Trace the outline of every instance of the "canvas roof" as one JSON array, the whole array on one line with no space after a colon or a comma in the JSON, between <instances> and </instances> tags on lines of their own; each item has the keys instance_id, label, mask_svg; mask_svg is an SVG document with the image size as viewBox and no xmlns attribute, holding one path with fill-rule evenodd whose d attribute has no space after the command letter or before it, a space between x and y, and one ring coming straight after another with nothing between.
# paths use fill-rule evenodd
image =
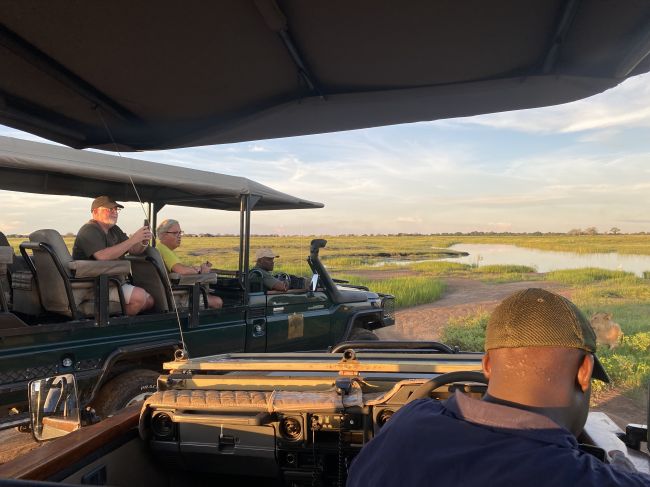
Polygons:
<instances>
[{"instance_id":1,"label":"canvas roof","mask_svg":"<svg viewBox=\"0 0 650 487\"><path fill-rule=\"evenodd\" d=\"M587 97L650 69L650 2L635 0L345 0L160 0L153 3L116 0L105 2L54 0L45 2L3 2L0 8L0 122L71 146L127 150L142 150L214 144L318 133L552 105Z\"/></svg>"},{"instance_id":2,"label":"canvas roof","mask_svg":"<svg viewBox=\"0 0 650 487\"><path fill-rule=\"evenodd\" d=\"M138 201L134 185L142 201L196 207L239 211L241 194L257 195L261 198L253 210L266 210L320 208L323 204L304 200L275 190L245 178L93 152L0 136L0 189L23 192L90 197L106 194L112 196L119 202Z\"/></svg>"}]
</instances>

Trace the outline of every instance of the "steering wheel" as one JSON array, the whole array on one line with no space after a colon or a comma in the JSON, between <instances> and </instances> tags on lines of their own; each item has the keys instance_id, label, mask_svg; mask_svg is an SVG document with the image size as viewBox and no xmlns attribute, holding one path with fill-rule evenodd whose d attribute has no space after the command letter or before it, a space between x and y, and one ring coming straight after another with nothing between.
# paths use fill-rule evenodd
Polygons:
<instances>
[{"instance_id":1,"label":"steering wheel","mask_svg":"<svg viewBox=\"0 0 650 487\"><path fill-rule=\"evenodd\" d=\"M476 382L484 384L489 383L482 372L474 371L457 371L448 373L442 374L423 383L413 392L406 402L406 404L418 399L430 398L433 391L441 386L457 382Z\"/></svg>"},{"instance_id":2,"label":"steering wheel","mask_svg":"<svg viewBox=\"0 0 650 487\"><path fill-rule=\"evenodd\" d=\"M279 280L288 284L290 288L291 282L291 278L289 274L285 273L276 273L274 277Z\"/></svg>"}]
</instances>

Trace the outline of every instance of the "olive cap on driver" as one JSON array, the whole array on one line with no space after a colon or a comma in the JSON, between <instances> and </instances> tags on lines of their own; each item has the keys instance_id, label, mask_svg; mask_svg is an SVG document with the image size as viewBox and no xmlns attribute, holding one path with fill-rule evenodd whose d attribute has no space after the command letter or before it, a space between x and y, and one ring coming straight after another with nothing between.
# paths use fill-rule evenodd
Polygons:
<instances>
[{"instance_id":1,"label":"olive cap on driver","mask_svg":"<svg viewBox=\"0 0 650 487\"><path fill-rule=\"evenodd\" d=\"M564 297L539 288L530 288L511 295L499 304L492 314L486 328L485 350L504 348L552 347L583 349L594 356L594 367L592 377L609 383L609 377L596 355L596 336L588 320L576 306Z\"/></svg>"}]
</instances>

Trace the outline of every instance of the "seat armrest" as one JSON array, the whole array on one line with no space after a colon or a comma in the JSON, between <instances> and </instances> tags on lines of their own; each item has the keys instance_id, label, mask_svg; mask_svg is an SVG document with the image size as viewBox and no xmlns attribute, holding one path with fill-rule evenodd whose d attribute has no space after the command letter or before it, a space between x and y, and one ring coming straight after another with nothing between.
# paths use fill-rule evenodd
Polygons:
<instances>
[{"instance_id":1,"label":"seat armrest","mask_svg":"<svg viewBox=\"0 0 650 487\"><path fill-rule=\"evenodd\" d=\"M14 253L13 248L4 246L0 246L0 264L11 264L13 263Z\"/></svg>"},{"instance_id":2,"label":"seat armrest","mask_svg":"<svg viewBox=\"0 0 650 487\"><path fill-rule=\"evenodd\" d=\"M123 259L120 260L133 261L145 261L147 260L146 256L142 255L134 255L126 254Z\"/></svg>"},{"instance_id":3,"label":"seat armrest","mask_svg":"<svg viewBox=\"0 0 650 487\"><path fill-rule=\"evenodd\" d=\"M131 262L124 260L107 260L103 261L89 260L79 260L75 261L71 261L68 265L70 270L74 271L76 278L96 277L103 274L108 275L125 275L131 273Z\"/></svg>"},{"instance_id":4,"label":"seat armrest","mask_svg":"<svg viewBox=\"0 0 650 487\"><path fill-rule=\"evenodd\" d=\"M181 275L177 273L171 272L169 274L168 272L169 279L172 285L178 285L180 281L181 277Z\"/></svg>"},{"instance_id":5,"label":"seat armrest","mask_svg":"<svg viewBox=\"0 0 650 487\"><path fill-rule=\"evenodd\" d=\"M213 272L209 272L211 273L199 274L180 275L173 273L170 274L170 280L172 279L172 275L177 276L179 286L180 285L192 285L196 283L207 284L216 284L217 280L217 274Z\"/></svg>"}]
</instances>

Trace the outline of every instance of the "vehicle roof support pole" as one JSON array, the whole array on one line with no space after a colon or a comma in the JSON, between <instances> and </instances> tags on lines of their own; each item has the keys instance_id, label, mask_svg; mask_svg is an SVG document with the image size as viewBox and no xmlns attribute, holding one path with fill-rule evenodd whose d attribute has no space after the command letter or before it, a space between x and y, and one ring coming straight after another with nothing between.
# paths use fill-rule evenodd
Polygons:
<instances>
[{"instance_id":1,"label":"vehicle roof support pole","mask_svg":"<svg viewBox=\"0 0 650 487\"><path fill-rule=\"evenodd\" d=\"M242 256L242 252L240 252L240 260L243 260L243 266L239 266L242 273L242 282L245 292L245 302L248 302L248 279L250 256L250 241L251 211L261 198L259 196L247 194L248 195L242 195L243 209L243 225L244 229L243 234L243 239L239 241L243 243L243 258Z\"/></svg>"},{"instance_id":2,"label":"vehicle roof support pole","mask_svg":"<svg viewBox=\"0 0 650 487\"><path fill-rule=\"evenodd\" d=\"M239 261L238 270L240 274L240 281L243 288L246 289L246 282L245 282L243 269L244 267L244 251L245 217L245 213L247 205L247 195L242 194L240 197L240 224L239 235L240 239L239 246Z\"/></svg>"},{"instance_id":3,"label":"vehicle roof support pole","mask_svg":"<svg viewBox=\"0 0 650 487\"><path fill-rule=\"evenodd\" d=\"M245 292L245 296L246 304L248 301L248 295L249 291L248 282L249 267L250 251L250 226L251 206L252 208L251 200L251 196L249 193L245 198L246 202L245 207L245 228L244 251L244 261L243 278Z\"/></svg>"},{"instance_id":4,"label":"vehicle roof support pole","mask_svg":"<svg viewBox=\"0 0 650 487\"><path fill-rule=\"evenodd\" d=\"M149 211L152 233L153 233L152 242L152 246L155 247L156 245L156 235L155 231L157 227L157 215L159 210L156 207L155 203L149 203Z\"/></svg>"}]
</instances>

